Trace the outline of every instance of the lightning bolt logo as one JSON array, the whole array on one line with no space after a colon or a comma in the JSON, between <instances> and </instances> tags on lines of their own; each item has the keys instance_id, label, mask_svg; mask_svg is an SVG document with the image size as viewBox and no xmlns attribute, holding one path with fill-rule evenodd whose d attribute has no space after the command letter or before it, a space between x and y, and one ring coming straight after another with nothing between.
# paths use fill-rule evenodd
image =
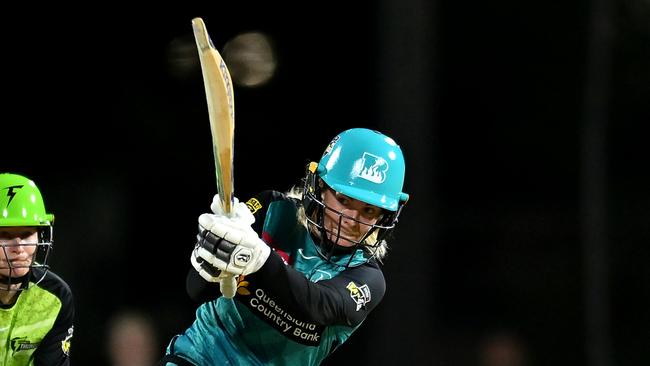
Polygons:
<instances>
[{"instance_id":1,"label":"lightning bolt logo","mask_svg":"<svg viewBox=\"0 0 650 366\"><path fill-rule=\"evenodd\" d=\"M23 187L23 185L17 185L15 186L11 186L7 187L7 197L9 197L9 199L7 205L8 206L17 193L17 192L14 191L14 189L19 189Z\"/></svg>"}]
</instances>

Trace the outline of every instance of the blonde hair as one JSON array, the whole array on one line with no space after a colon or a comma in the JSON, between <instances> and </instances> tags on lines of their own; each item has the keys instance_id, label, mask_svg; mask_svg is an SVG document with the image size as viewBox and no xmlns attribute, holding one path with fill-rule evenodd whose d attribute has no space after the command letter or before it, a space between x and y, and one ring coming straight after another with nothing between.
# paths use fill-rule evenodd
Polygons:
<instances>
[{"instance_id":1,"label":"blonde hair","mask_svg":"<svg viewBox=\"0 0 650 366\"><path fill-rule=\"evenodd\" d=\"M387 255L388 249L388 243L384 240L377 244L378 230L375 230L372 234L367 237L364 241L363 249L371 255L375 257L381 264L383 259ZM285 193L288 197L293 199L302 200L303 192L303 188L295 186ZM297 220L308 230L310 230L307 219L304 207L300 205L297 212Z\"/></svg>"}]
</instances>

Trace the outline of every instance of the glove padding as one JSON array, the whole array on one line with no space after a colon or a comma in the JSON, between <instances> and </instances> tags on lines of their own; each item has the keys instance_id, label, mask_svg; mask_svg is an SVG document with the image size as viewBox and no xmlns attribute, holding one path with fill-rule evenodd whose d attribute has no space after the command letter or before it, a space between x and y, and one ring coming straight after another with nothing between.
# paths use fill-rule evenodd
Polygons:
<instances>
[{"instance_id":1,"label":"glove padding","mask_svg":"<svg viewBox=\"0 0 650 366\"><path fill-rule=\"evenodd\" d=\"M209 282L216 282L220 284L220 292L227 298L233 298L236 293L238 282L238 276L227 272L223 272L213 266L198 256L197 249L199 248L198 244L192 252L191 259L192 265L202 278Z\"/></svg>"},{"instance_id":2,"label":"glove padding","mask_svg":"<svg viewBox=\"0 0 650 366\"><path fill-rule=\"evenodd\" d=\"M270 253L270 247L260 239L254 230L237 216L233 218L211 214L203 214L199 216L200 232L196 251L198 257L220 270L237 275L247 275L255 272L261 268L266 261ZM244 204L244 208L252 216Z\"/></svg>"},{"instance_id":3,"label":"glove padding","mask_svg":"<svg viewBox=\"0 0 650 366\"><path fill-rule=\"evenodd\" d=\"M231 273L221 271L210 264L198 256L197 249L200 247L197 245L192 252L190 259L194 268L205 281L212 282L219 282L219 289L224 297L231 299L234 297L237 292L238 276Z\"/></svg>"},{"instance_id":4,"label":"glove padding","mask_svg":"<svg viewBox=\"0 0 650 366\"><path fill-rule=\"evenodd\" d=\"M192 252L191 259L192 265L202 278L209 282L220 284L220 290L225 297L230 298L235 297L238 281L238 275L231 273L222 271L223 267L216 267L211 263L217 263L215 256L215 251L219 252L222 257L229 260L228 254L227 256L220 247L218 242L221 238L209 232L208 228L212 227L213 220L219 221L230 228L245 232L249 235L254 235L257 239L257 234L252 230L251 225L255 222L255 218L245 204L240 202L236 197L233 197L233 210L230 215L226 215L222 207L219 195L218 194L213 197L213 201L210 207L214 215L206 215L216 217L212 219L205 219L205 225L199 224L199 235L197 235L197 244ZM220 244L227 246L229 250L235 247L226 240Z\"/></svg>"},{"instance_id":5,"label":"glove padding","mask_svg":"<svg viewBox=\"0 0 650 366\"><path fill-rule=\"evenodd\" d=\"M233 197L232 207L232 211L230 214L226 214L223 209L220 198L220 197L217 193L213 198L210 208L213 213L218 216L226 216L232 220L237 222L237 225L246 226L250 227L255 221L255 218L248 208L245 203L239 202L238 197Z\"/></svg>"},{"instance_id":6,"label":"glove padding","mask_svg":"<svg viewBox=\"0 0 650 366\"><path fill-rule=\"evenodd\" d=\"M215 267L215 272L202 267L204 278L211 277L208 281L217 282L213 277L219 277L217 271L225 271L237 275L242 274L246 275L255 272L264 264L270 253L270 249L250 226L255 222L255 218L246 205L234 198L233 210L227 217L223 211L219 197L215 194L211 207L214 214L202 214L199 218L199 235L195 252L195 256L201 259L196 262L206 262Z\"/></svg>"}]
</instances>

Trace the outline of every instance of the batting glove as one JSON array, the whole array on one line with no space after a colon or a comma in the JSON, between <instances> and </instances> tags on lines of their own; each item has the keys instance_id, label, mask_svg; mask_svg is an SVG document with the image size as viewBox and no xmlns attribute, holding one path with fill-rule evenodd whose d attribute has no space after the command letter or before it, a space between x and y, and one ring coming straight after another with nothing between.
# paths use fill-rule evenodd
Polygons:
<instances>
[{"instance_id":1,"label":"batting glove","mask_svg":"<svg viewBox=\"0 0 650 366\"><path fill-rule=\"evenodd\" d=\"M220 284L220 292L227 298L233 298L236 293L238 281L238 276L227 272L223 272L214 267L203 259L199 257L197 252L199 247L198 244L192 252L191 259L192 265L202 278L209 282L218 283Z\"/></svg>"},{"instance_id":2,"label":"batting glove","mask_svg":"<svg viewBox=\"0 0 650 366\"><path fill-rule=\"evenodd\" d=\"M199 218L200 232L196 250L197 256L217 269L237 275L247 275L255 272L261 268L266 261L270 253L270 247L263 242L252 228L236 217L230 218L213 214L202 214ZM252 216L248 210L244 204L244 209Z\"/></svg>"},{"instance_id":3,"label":"batting glove","mask_svg":"<svg viewBox=\"0 0 650 366\"><path fill-rule=\"evenodd\" d=\"M251 226L255 222L255 218L248 208L245 203L239 201L237 197L233 197L232 211L230 214L226 214L223 209L219 194L213 196L213 200L210 207L213 213L218 216L227 216L238 225L242 226Z\"/></svg>"},{"instance_id":4,"label":"batting glove","mask_svg":"<svg viewBox=\"0 0 650 366\"><path fill-rule=\"evenodd\" d=\"M217 263L216 254L211 252L219 249L217 242L220 238L216 237L212 234L208 235L208 227L212 227L213 221L218 221L232 229L245 232L249 235L257 237L257 234L252 230L251 225L255 222L255 218L245 204L240 202L236 197L233 197L233 211L227 216L223 209L219 195L218 194L213 197L211 208L214 215L205 214L214 218L205 221L205 225L199 225L199 235L197 235L197 243L190 258L192 265L202 278L209 282L220 284L220 290L225 297L230 298L235 297L238 281L238 275L229 272L223 271L223 266L219 267L213 265L212 263Z\"/></svg>"}]
</instances>

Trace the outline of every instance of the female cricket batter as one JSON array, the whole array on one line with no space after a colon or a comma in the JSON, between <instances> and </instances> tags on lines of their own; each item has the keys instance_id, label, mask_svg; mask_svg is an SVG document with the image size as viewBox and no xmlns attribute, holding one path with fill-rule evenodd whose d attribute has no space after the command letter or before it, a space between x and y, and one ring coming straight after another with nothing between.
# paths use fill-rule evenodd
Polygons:
<instances>
[{"instance_id":1,"label":"female cricket batter","mask_svg":"<svg viewBox=\"0 0 650 366\"><path fill-rule=\"evenodd\" d=\"M395 226L408 195L402 191L405 172L405 164L401 149L392 139L378 132L361 128L355 128L339 133L327 147L320 161L309 165L302 186L285 193L266 191L244 203L235 202L232 217L224 215L217 195L211 206L213 213L200 215L198 240L191 256L193 268L187 278L188 294L203 304L197 309L195 322L183 333L174 337L159 365L171 366L244 365L317 365L350 337L382 299L385 291L385 281L379 265L387 250L387 236ZM219 290L234 297L220 296Z\"/></svg>"}]
</instances>

